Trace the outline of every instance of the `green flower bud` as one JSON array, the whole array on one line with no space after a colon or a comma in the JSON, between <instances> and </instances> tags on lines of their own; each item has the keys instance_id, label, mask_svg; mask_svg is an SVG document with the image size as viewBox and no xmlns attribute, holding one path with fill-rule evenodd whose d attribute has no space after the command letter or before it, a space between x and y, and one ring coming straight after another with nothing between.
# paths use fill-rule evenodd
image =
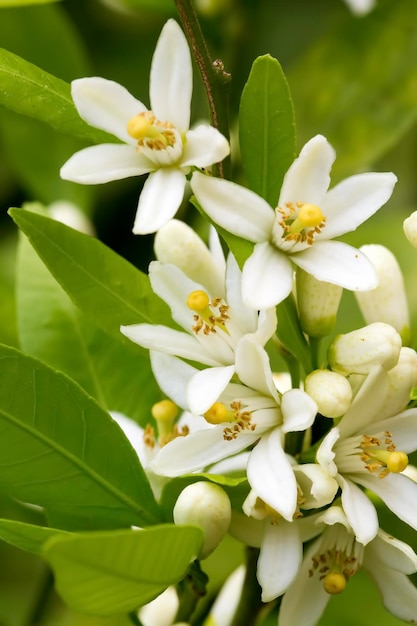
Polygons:
<instances>
[{"instance_id":1,"label":"green flower bud","mask_svg":"<svg viewBox=\"0 0 417 626\"><path fill-rule=\"evenodd\" d=\"M205 481L200 481L189 485L182 491L177 500L173 512L174 522L179 525L184 525L189 524L201 527L204 533L204 543L199 557L202 559L206 558L217 546L225 535L229 527L231 519L231 507L229 498L223 489L218 485Z\"/></svg>"},{"instance_id":2,"label":"green flower bud","mask_svg":"<svg viewBox=\"0 0 417 626\"><path fill-rule=\"evenodd\" d=\"M321 281L297 267L296 278L297 299L300 321L303 331L312 337L319 338L326 336L332 332L336 319L338 309L343 290L340 286Z\"/></svg>"}]
</instances>

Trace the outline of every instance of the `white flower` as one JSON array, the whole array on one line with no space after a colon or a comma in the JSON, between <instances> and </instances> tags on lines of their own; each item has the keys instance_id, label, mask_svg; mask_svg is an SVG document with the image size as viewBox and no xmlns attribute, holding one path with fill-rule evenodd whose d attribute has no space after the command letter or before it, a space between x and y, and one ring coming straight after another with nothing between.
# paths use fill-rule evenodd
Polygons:
<instances>
[{"instance_id":1,"label":"white flower","mask_svg":"<svg viewBox=\"0 0 417 626\"><path fill-rule=\"evenodd\" d=\"M364 253L372 263L378 275L379 285L373 290L362 292L356 292L355 296L366 323L381 322L389 324L396 329L401 336L404 345L408 345L410 341L410 324L408 304L404 281L400 266L394 254L384 246L375 244L369 244L361 247L360 251Z\"/></svg>"},{"instance_id":2,"label":"white flower","mask_svg":"<svg viewBox=\"0 0 417 626\"><path fill-rule=\"evenodd\" d=\"M376 3L376 0L345 0L345 2L354 14L360 16L365 15L371 11L374 7Z\"/></svg>"},{"instance_id":3,"label":"white flower","mask_svg":"<svg viewBox=\"0 0 417 626\"><path fill-rule=\"evenodd\" d=\"M275 387L266 352L252 336L247 335L239 341L236 351L236 373L241 383L230 383L203 417L207 420L207 427L169 443L157 454L152 464L153 470L160 475L175 476L196 471L242 451L258 441L256 447L250 452L247 471L250 484L264 501L287 520L291 522L298 506L297 483L292 466L283 449L282 440L287 432L302 431L312 426L317 410L316 403L300 389L291 389L280 398ZM160 387L181 406L187 407L187 388L189 379L195 375L195 369L182 361L161 353L151 353L151 360L154 373Z\"/></svg>"},{"instance_id":4,"label":"white flower","mask_svg":"<svg viewBox=\"0 0 417 626\"><path fill-rule=\"evenodd\" d=\"M140 196L133 232L139 234L154 232L174 215L182 202L187 175L192 167L207 167L225 158L229 152L228 142L217 130L208 125L202 125L190 130L190 107L192 91L192 67L190 53L185 37L177 23L171 19L165 24L157 44L152 62L150 78L150 110L118 83L98 77L83 78L72 82L72 96L80 116L92 126L106 131L121 140L122 144L103 144L86 148L73 155L61 169L61 178L84 184L96 184L150 173Z\"/></svg>"},{"instance_id":5,"label":"white flower","mask_svg":"<svg viewBox=\"0 0 417 626\"><path fill-rule=\"evenodd\" d=\"M346 179L328 191L330 179L329 173L335 157L334 150L323 136L318 135L309 141L286 173L275 213L264 199L251 191L231 182L194 173L191 182L192 189L198 201L211 219L227 230L256 244L253 252L244 265L242 283L244 302L256 309L263 309L277 304L288 296L293 286L293 274L291 262L312 275L318 280L335 284L354 291L371 289L378 284L374 268L364 255L345 243L330 240L355 229L378 210L390 197L397 178L391 173L370 173L356 175Z\"/></svg>"},{"instance_id":6,"label":"white flower","mask_svg":"<svg viewBox=\"0 0 417 626\"><path fill-rule=\"evenodd\" d=\"M233 256L229 253L225 278L222 286L218 285L220 292L208 294L204 286L195 282L189 278L176 266L155 261L150 264L149 274L153 290L171 307L173 320L187 332L184 332L160 325L140 324L121 327L121 332L133 341L146 348L163 352L201 363L210 367L196 373L189 385L187 406L194 414L204 413L213 403L229 382L235 371L235 351L240 338L252 333L260 345L264 345L276 330L276 313L274 308L259 313L244 306L241 297L241 272Z\"/></svg>"},{"instance_id":7,"label":"white flower","mask_svg":"<svg viewBox=\"0 0 417 626\"><path fill-rule=\"evenodd\" d=\"M417 530L417 513L415 505L417 498L417 484L402 473L408 463L407 454L417 449L417 409L410 409L388 417L384 411L384 404L388 397L391 406L395 405L390 397L394 391L389 376L380 366L375 366L368 376L355 398L350 409L341 420L339 424L326 435L317 452L317 462L338 481L342 491L341 497L344 510L357 538L361 543L366 544L376 536L378 529L378 520L374 505L358 485L370 490L379 496L392 511L402 520ZM398 393L403 401L403 388Z\"/></svg>"},{"instance_id":8,"label":"white flower","mask_svg":"<svg viewBox=\"0 0 417 626\"><path fill-rule=\"evenodd\" d=\"M299 573L284 595L279 612L278 626L316 626L331 596L342 592L350 578L362 567L375 581L381 594L384 605L390 612L399 618L408 622L414 622L417 611L417 590L407 577L417 571L417 556L410 546L380 530L375 538L366 547L357 541L348 520L341 507L334 505L314 520L318 527L324 528L322 533L307 550Z\"/></svg>"}]
</instances>

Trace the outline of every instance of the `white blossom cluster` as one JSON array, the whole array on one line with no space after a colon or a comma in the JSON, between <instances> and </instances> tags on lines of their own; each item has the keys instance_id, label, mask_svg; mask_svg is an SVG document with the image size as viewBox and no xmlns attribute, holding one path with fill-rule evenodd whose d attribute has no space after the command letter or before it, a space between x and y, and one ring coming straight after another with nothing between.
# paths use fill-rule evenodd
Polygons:
<instances>
[{"instance_id":1,"label":"white blossom cluster","mask_svg":"<svg viewBox=\"0 0 417 626\"><path fill-rule=\"evenodd\" d=\"M121 327L122 334L150 351L153 374L169 401L154 412L159 436L147 429L140 454L156 492L166 479L197 473L239 475L247 479L247 493L240 510L232 509L224 493L205 493L206 487L189 490L177 505L176 522L197 520L207 534L206 552L211 552L227 531L248 545L260 548L257 575L265 603L282 596L278 626L313 626L318 621L330 596L342 592L351 576L363 567L374 578L387 609L401 619L412 622L417 614L417 591L406 576L417 571L417 556L409 546L380 529L375 502L379 499L401 520L417 531L417 485L407 456L417 449L417 409L410 406L410 393L417 384L417 354L411 347L407 303L400 269L393 254L381 246L366 246L358 250L336 238L355 229L389 200L397 178L391 173L365 173L349 177L330 189L330 171L335 158L334 150L321 134L309 140L287 172L275 207L241 185L207 174L207 168L229 155L229 143L215 128L204 124L190 129L192 70L188 45L178 25L171 19L164 27L153 58L150 79L150 110L118 84L101 78L86 78L73 82L73 99L85 121L118 137L123 143L97 145L78 152L61 168L64 179L93 184L149 173L139 200L133 231L138 234L155 232L155 260L148 269L153 290L171 308L173 327L145 324ZM306 337L314 340L331 335L343 288L355 292L366 326L332 338L324 363L307 372L302 385L282 387L270 364L269 347L274 344L280 320L275 307L295 292L300 322ZM241 268L230 251L225 259L216 231L212 230L210 247L186 224L173 218L182 201L186 183L211 222L253 244L253 251ZM405 225L409 241L416 242L414 218ZM138 443L142 436L137 426L130 438ZM173 403L184 412L176 424ZM317 424L322 432L315 440ZM205 515L197 513L201 502Z\"/></svg>"}]
</instances>

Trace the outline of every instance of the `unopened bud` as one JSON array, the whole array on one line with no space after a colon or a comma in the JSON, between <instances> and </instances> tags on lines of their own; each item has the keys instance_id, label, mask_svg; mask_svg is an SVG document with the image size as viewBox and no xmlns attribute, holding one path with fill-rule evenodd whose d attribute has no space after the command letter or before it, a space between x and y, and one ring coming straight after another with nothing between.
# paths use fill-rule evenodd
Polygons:
<instances>
[{"instance_id":1,"label":"unopened bud","mask_svg":"<svg viewBox=\"0 0 417 626\"><path fill-rule=\"evenodd\" d=\"M162 262L175 265L194 281L204 286L208 292L220 297L224 297L224 277L221 269L203 241L192 228L180 220L172 219L157 231L154 242L154 249L157 259Z\"/></svg>"},{"instance_id":2,"label":"unopened bud","mask_svg":"<svg viewBox=\"0 0 417 626\"><path fill-rule=\"evenodd\" d=\"M297 267L296 279L297 299L300 321L303 331L312 337L318 338L326 336L332 332L336 319L338 309L343 290L340 286L317 280L316 278Z\"/></svg>"},{"instance_id":3,"label":"unopened bud","mask_svg":"<svg viewBox=\"0 0 417 626\"><path fill-rule=\"evenodd\" d=\"M327 370L315 370L306 377L304 384L304 389L315 401L318 407L318 410L323 416L331 418L337 418L345 414L351 405L352 397L352 389L347 379L340 374Z\"/></svg>"},{"instance_id":4,"label":"unopened bud","mask_svg":"<svg viewBox=\"0 0 417 626\"><path fill-rule=\"evenodd\" d=\"M204 535L204 541L200 556L201 559L206 558L217 546L225 535L229 527L231 519L231 507L229 498L223 489L218 485L205 481L200 481L189 485L182 491L177 500L173 512L174 522L179 525L189 524L198 526L202 528Z\"/></svg>"},{"instance_id":5,"label":"unopened bud","mask_svg":"<svg viewBox=\"0 0 417 626\"><path fill-rule=\"evenodd\" d=\"M410 244L415 248L417 248L417 211L414 211L409 217L404 220L403 225L403 229L406 236Z\"/></svg>"},{"instance_id":6,"label":"unopened bud","mask_svg":"<svg viewBox=\"0 0 417 626\"><path fill-rule=\"evenodd\" d=\"M373 365L381 365L385 370L389 370L397 364L401 348L401 338L397 331L390 325L381 322L377 322L354 331L337 336L330 346L328 352L328 360L332 370L344 375L355 374L368 374Z\"/></svg>"},{"instance_id":7,"label":"unopened bud","mask_svg":"<svg viewBox=\"0 0 417 626\"><path fill-rule=\"evenodd\" d=\"M403 276L396 257L384 246L376 244L361 246L360 249L372 263L378 275L379 285L373 290L354 293L366 323L368 324L379 321L389 324L397 330L402 338L403 344L408 344L410 340L410 325L408 305Z\"/></svg>"}]
</instances>

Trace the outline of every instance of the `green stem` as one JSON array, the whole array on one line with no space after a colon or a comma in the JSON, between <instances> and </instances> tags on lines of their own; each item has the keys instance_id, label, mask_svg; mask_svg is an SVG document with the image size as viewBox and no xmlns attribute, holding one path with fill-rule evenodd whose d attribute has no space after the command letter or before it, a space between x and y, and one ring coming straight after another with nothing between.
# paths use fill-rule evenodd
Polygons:
<instances>
[{"instance_id":1,"label":"green stem","mask_svg":"<svg viewBox=\"0 0 417 626\"><path fill-rule=\"evenodd\" d=\"M175 622L189 622L194 612L198 602L206 593L206 587L208 580L207 576L201 569L199 561L194 561L190 566L187 574L183 580L178 584L177 588L179 599L179 605L175 619Z\"/></svg>"},{"instance_id":2,"label":"green stem","mask_svg":"<svg viewBox=\"0 0 417 626\"><path fill-rule=\"evenodd\" d=\"M251 626L255 624L260 612L264 606L261 599L261 589L257 580L256 573L259 550L248 546L246 549L246 572L240 599L231 626Z\"/></svg>"},{"instance_id":3,"label":"green stem","mask_svg":"<svg viewBox=\"0 0 417 626\"><path fill-rule=\"evenodd\" d=\"M192 0L174 0L180 18L188 41L201 75L207 96L212 124L217 129L229 140L228 101L229 86L231 77L224 69L223 62L218 59L212 62ZM230 157L221 163L217 164L217 175L222 178L230 178Z\"/></svg>"},{"instance_id":4,"label":"green stem","mask_svg":"<svg viewBox=\"0 0 417 626\"><path fill-rule=\"evenodd\" d=\"M320 369L320 354L321 342L321 338L316 338L310 336L309 339L310 350L313 370Z\"/></svg>"},{"instance_id":5,"label":"green stem","mask_svg":"<svg viewBox=\"0 0 417 626\"><path fill-rule=\"evenodd\" d=\"M143 626L136 613L135 612L131 612L128 616L132 624L134 624L134 626Z\"/></svg>"}]
</instances>

